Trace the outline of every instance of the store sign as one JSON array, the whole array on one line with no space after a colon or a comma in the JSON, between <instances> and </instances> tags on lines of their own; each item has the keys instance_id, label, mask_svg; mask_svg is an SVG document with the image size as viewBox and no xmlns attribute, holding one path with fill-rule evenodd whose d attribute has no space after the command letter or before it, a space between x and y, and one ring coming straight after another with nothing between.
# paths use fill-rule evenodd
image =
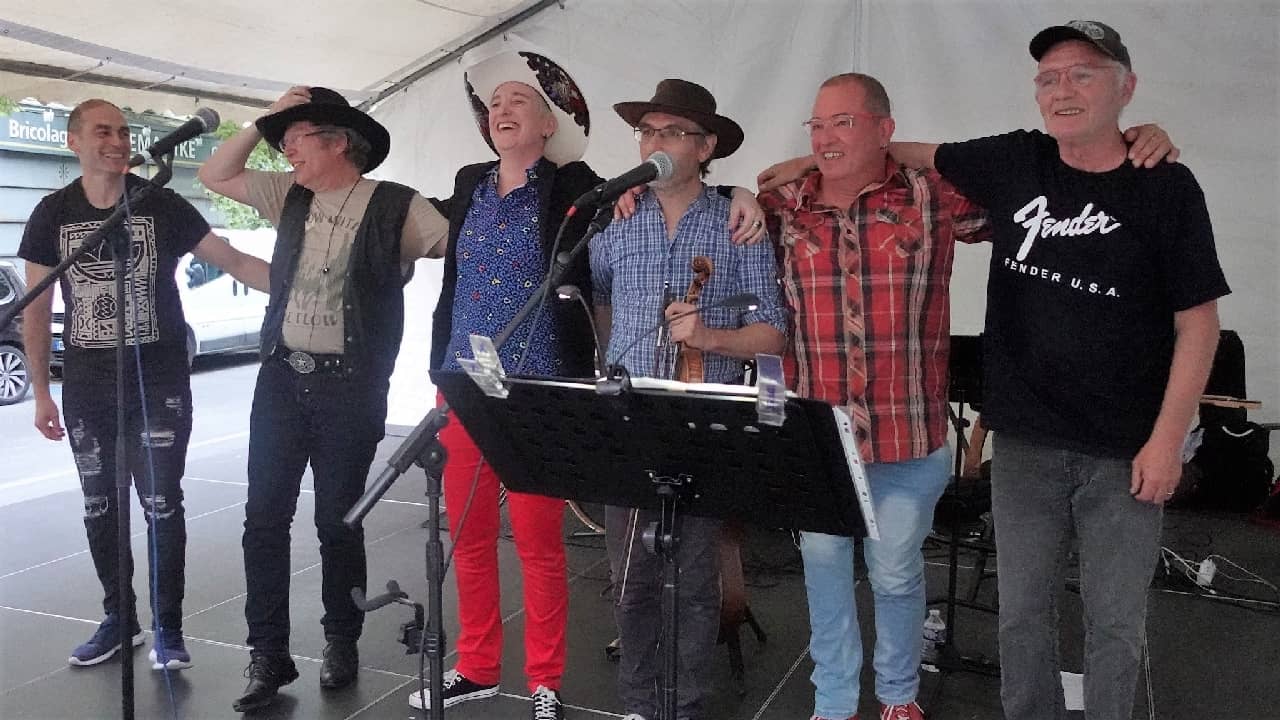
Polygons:
<instances>
[{"instance_id":1,"label":"store sign","mask_svg":"<svg viewBox=\"0 0 1280 720\"><path fill-rule=\"evenodd\" d=\"M29 152L41 154L74 155L67 147L67 121L70 111L26 106L21 106L6 116L0 116L0 149ZM140 152L179 126L182 122L156 116L125 113L130 129L132 154ZM213 134L204 134L175 147L174 165L200 166L221 141Z\"/></svg>"}]
</instances>

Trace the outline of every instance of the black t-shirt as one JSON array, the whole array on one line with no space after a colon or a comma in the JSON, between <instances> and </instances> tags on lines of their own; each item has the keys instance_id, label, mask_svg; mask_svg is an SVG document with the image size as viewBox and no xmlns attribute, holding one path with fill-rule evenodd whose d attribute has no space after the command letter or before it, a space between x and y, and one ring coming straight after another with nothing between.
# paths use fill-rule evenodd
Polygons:
<instances>
[{"instance_id":1,"label":"black t-shirt","mask_svg":"<svg viewBox=\"0 0 1280 720\"><path fill-rule=\"evenodd\" d=\"M175 277L178 262L209 232L209 225L191 204L169 189L159 189L132 207L132 218L116 230L122 233L127 226L131 236L131 264L125 294L136 299L136 328L134 302L125 306L126 377L131 384L136 383L133 346L140 345L143 375L148 382L183 382L189 375L186 352L186 327ZM64 339L64 381L70 383L115 383L116 303L114 264L109 249L104 246L80 259L60 281L65 308ZM70 254L112 213L90 205L79 179L46 197L37 205L25 228L18 256L32 262L52 268ZM131 174L126 181L129 191L147 182Z\"/></svg>"},{"instance_id":2,"label":"black t-shirt","mask_svg":"<svg viewBox=\"0 0 1280 720\"><path fill-rule=\"evenodd\" d=\"M1174 313L1226 295L1230 292L1219 264L1203 193L1186 166L1164 163L1153 169L1136 169L1127 161L1109 172L1093 173L1076 170L1061 161L1056 140L1042 132L1018 132L938 147L936 168L965 195L988 208L994 230L985 330L983 421L988 428L1060 447L1123 457L1131 456L1146 443L1158 414L1168 379L1174 341Z\"/></svg>"}]
</instances>

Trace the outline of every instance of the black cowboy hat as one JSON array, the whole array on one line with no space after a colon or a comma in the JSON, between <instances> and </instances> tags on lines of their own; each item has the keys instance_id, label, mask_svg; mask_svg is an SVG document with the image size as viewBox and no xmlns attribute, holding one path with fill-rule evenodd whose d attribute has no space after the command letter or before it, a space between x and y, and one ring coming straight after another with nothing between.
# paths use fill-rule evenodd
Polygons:
<instances>
[{"instance_id":1,"label":"black cowboy hat","mask_svg":"<svg viewBox=\"0 0 1280 720\"><path fill-rule=\"evenodd\" d=\"M651 101L637 101L617 103L613 108L632 127L637 126L645 114L652 112L660 112L692 120L708 132L717 136L717 143L711 159L726 157L738 149L744 138L743 130L736 122L724 116L716 114L716 100L710 92L698 84L678 79L664 79L658 85Z\"/></svg>"},{"instance_id":2,"label":"black cowboy hat","mask_svg":"<svg viewBox=\"0 0 1280 720\"><path fill-rule=\"evenodd\" d=\"M310 87L310 101L260 118L254 123L271 147L280 150L280 142L289 126L298 121L309 121L318 125L329 125L352 129L365 139L372 148L362 173L370 172L384 161L390 150L390 135L386 128L367 114L351 106L341 94L325 87Z\"/></svg>"}]
</instances>

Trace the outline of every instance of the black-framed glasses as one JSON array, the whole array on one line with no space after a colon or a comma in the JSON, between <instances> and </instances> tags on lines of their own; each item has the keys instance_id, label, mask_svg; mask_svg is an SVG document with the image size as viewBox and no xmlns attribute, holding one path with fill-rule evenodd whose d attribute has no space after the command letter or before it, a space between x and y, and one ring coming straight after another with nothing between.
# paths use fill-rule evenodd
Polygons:
<instances>
[{"instance_id":1,"label":"black-framed glasses","mask_svg":"<svg viewBox=\"0 0 1280 720\"><path fill-rule=\"evenodd\" d=\"M698 131L688 131L677 127L671 126L660 128L655 128L643 125L633 128L633 134L637 142L647 141L651 141L656 138L664 140L677 140L689 136L706 136L710 133Z\"/></svg>"}]
</instances>

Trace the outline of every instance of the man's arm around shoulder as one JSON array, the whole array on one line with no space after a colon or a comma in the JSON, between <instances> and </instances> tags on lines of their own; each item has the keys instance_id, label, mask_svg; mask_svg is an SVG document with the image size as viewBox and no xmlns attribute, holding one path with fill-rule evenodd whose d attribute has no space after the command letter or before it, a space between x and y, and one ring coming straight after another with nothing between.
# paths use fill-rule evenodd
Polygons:
<instances>
[{"instance_id":1,"label":"man's arm around shoulder","mask_svg":"<svg viewBox=\"0 0 1280 720\"><path fill-rule=\"evenodd\" d=\"M218 267L230 274L236 279L255 289L269 294L269 264L261 259L238 250L228 242L211 231L202 238L193 249L192 253L201 260Z\"/></svg>"}]
</instances>

